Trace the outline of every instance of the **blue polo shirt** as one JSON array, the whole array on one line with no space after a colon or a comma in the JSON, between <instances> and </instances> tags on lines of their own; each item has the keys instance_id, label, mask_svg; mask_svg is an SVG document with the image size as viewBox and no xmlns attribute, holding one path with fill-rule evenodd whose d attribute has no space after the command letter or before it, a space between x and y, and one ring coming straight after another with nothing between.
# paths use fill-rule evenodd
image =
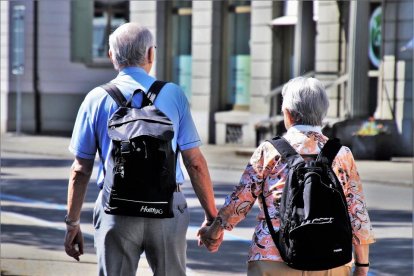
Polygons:
<instances>
[{"instance_id":1,"label":"blue polo shirt","mask_svg":"<svg viewBox=\"0 0 414 276\"><path fill-rule=\"evenodd\" d=\"M87 159L94 159L99 145L102 153L101 162L98 173L97 182L98 186L102 189L104 178L102 163L106 166L111 152L111 141L107 133L107 123L110 117L118 107L114 100L109 96L105 90L100 87L97 87L87 94L79 109L74 127L69 149L76 157ZM174 132L172 143L173 150L176 151L177 143L181 151L201 146L201 142L191 115L187 98L179 86L172 83L167 83L163 88L156 99L154 105L167 116L173 122ZM118 75L111 83L115 84L122 93L126 99L129 99L134 91L139 88L146 92L155 80L152 76L148 75L141 67L127 67L120 71ZM177 162L176 179L177 183L182 183L184 178L179 162ZM133 97L132 105L140 108L142 100L142 94L138 93Z\"/></svg>"}]
</instances>

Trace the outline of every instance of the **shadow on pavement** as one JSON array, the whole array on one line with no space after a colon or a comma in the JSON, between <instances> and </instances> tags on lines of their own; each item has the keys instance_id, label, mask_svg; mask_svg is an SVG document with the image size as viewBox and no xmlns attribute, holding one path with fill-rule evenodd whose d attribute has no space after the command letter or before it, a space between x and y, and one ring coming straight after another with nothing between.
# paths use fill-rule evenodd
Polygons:
<instances>
[{"instance_id":1,"label":"shadow on pavement","mask_svg":"<svg viewBox=\"0 0 414 276\"><path fill-rule=\"evenodd\" d=\"M21 197L21 200L28 199L28 201L40 201L48 203L66 205L68 181L67 179L2 179L1 184L1 190L2 194ZM88 186L85 202L95 202L99 192L99 190L93 180ZM46 170L44 174L48 174Z\"/></svg>"},{"instance_id":2,"label":"shadow on pavement","mask_svg":"<svg viewBox=\"0 0 414 276\"><path fill-rule=\"evenodd\" d=\"M30 158L26 159L20 158L1 158L1 166L4 167L17 167L22 168L31 167L29 168L38 167L54 167L52 168L61 167L67 167L69 173L69 169L73 162L73 160L65 159L38 159Z\"/></svg>"},{"instance_id":3,"label":"shadow on pavement","mask_svg":"<svg viewBox=\"0 0 414 276\"><path fill-rule=\"evenodd\" d=\"M64 247L63 245L65 232L60 230L39 226L23 225L5 224L1 224L1 243L11 243L15 244L31 246L35 246L41 249L51 250L64 252ZM84 237L85 243L84 247L85 253L95 253L93 243L93 239L86 236Z\"/></svg>"},{"instance_id":4,"label":"shadow on pavement","mask_svg":"<svg viewBox=\"0 0 414 276\"><path fill-rule=\"evenodd\" d=\"M205 247L198 247L197 241L188 241L187 258L188 256L187 266L192 269L209 271L212 276L214 272L225 272L242 273L247 271L246 266L249 245L245 242L233 241L224 241L221 246L218 252L214 253L209 253Z\"/></svg>"}]
</instances>

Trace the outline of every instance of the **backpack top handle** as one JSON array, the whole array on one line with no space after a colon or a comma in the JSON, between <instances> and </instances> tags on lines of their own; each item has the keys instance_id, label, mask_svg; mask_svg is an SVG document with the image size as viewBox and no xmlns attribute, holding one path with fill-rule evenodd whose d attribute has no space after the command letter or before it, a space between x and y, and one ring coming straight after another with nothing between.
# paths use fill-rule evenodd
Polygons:
<instances>
[{"instance_id":1,"label":"backpack top handle","mask_svg":"<svg viewBox=\"0 0 414 276\"><path fill-rule=\"evenodd\" d=\"M127 101L117 86L109 82L100 86L111 96L111 98L115 101L119 107L131 107L133 97L138 93L142 92L144 96L141 107L152 105L161 90L167 82L156 80L151 86L148 90L148 93L144 93L143 89L138 89L134 91L130 98Z\"/></svg>"},{"instance_id":2,"label":"backpack top handle","mask_svg":"<svg viewBox=\"0 0 414 276\"><path fill-rule=\"evenodd\" d=\"M148 92L146 93L140 89L136 90L133 95L135 95L135 93L139 92L143 92L143 98L141 106L141 108L146 106L153 105L158 95L162 89L167 83L167 82L156 80L150 87L148 90ZM132 96L130 99L132 102Z\"/></svg>"}]
</instances>

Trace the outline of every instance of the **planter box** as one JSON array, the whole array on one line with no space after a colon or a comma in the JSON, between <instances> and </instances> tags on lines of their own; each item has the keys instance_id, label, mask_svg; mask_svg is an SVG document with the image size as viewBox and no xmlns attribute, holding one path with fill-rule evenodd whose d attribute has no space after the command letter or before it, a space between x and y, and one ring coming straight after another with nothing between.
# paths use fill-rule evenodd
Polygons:
<instances>
[{"instance_id":1,"label":"planter box","mask_svg":"<svg viewBox=\"0 0 414 276\"><path fill-rule=\"evenodd\" d=\"M352 152L355 159L378 160L390 160L392 156L393 151L392 140L392 134L377 134L379 135L369 136L354 135L352 138Z\"/></svg>"}]
</instances>

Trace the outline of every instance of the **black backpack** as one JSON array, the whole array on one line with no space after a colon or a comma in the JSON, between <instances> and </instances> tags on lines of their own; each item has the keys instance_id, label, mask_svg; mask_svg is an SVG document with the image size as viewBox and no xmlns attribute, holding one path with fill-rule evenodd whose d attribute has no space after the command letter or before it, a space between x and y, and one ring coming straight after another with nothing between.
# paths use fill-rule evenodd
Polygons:
<instances>
[{"instance_id":1,"label":"black backpack","mask_svg":"<svg viewBox=\"0 0 414 276\"><path fill-rule=\"evenodd\" d=\"M352 230L346 201L343 189L331 167L334 159L341 147L339 139L329 139L318 156L306 162L284 138L277 137L269 141L275 147L287 164L289 172L284 187L280 205L280 230L275 232L268 212L263 193L261 195L266 220L271 236L285 263L294 269L305 270L327 270L343 265L351 261L352 257Z\"/></svg>"},{"instance_id":2,"label":"black backpack","mask_svg":"<svg viewBox=\"0 0 414 276\"><path fill-rule=\"evenodd\" d=\"M115 85L110 83L101 86L113 99L119 107L108 121L108 134L112 141L112 146L110 158L107 163L103 188L103 194L102 203L106 214L159 218L170 218L174 216L172 209L173 194L176 189L176 155L173 150L171 141L174 135L173 124L167 116L156 108L153 104L159 92L166 83L159 81L155 81L146 94L141 89L135 90L128 102ZM132 98L138 93L143 93L143 100L140 108L131 107Z\"/></svg>"}]
</instances>

